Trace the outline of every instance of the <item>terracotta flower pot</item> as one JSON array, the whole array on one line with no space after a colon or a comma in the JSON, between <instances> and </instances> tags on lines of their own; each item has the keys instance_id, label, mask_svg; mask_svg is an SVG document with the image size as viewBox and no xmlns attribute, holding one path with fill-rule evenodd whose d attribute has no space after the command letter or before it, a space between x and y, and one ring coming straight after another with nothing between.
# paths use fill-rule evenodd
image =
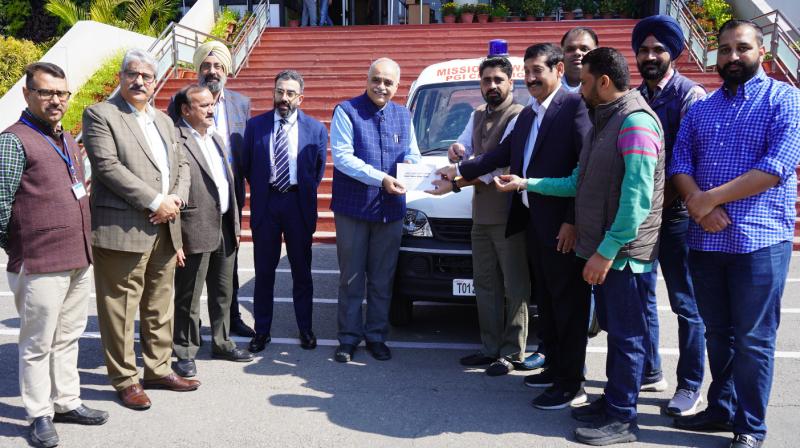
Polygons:
<instances>
[{"instance_id":1,"label":"terracotta flower pot","mask_svg":"<svg viewBox=\"0 0 800 448\"><path fill-rule=\"evenodd\" d=\"M472 23L474 18L474 13L461 13L460 17L461 21L461 23Z\"/></svg>"},{"instance_id":2,"label":"terracotta flower pot","mask_svg":"<svg viewBox=\"0 0 800 448\"><path fill-rule=\"evenodd\" d=\"M566 11L563 13L564 19L565 20L573 20L575 19L575 15L574 11Z\"/></svg>"},{"instance_id":3,"label":"terracotta flower pot","mask_svg":"<svg viewBox=\"0 0 800 448\"><path fill-rule=\"evenodd\" d=\"M489 19L489 15L487 14L479 14L478 13L477 18L478 23L483 24L484 24L488 23Z\"/></svg>"},{"instance_id":4,"label":"terracotta flower pot","mask_svg":"<svg viewBox=\"0 0 800 448\"><path fill-rule=\"evenodd\" d=\"M601 14L601 18L605 19L609 19L613 18L613 13L609 12L606 12Z\"/></svg>"},{"instance_id":5,"label":"terracotta flower pot","mask_svg":"<svg viewBox=\"0 0 800 448\"><path fill-rule=\"evenodd\" d=\"M543 21L555 21L555 16L551 15L547 15L543 17Z\"/></svg>"},{"instance_id":6,"label":"terracotta flower pot","mask_svg":"<svg viewBox=\"0 0 800 448\"><path fill-rule=\"evenodd\" d=\"M521 17L517 16L509 16L508 19L511 22L517 22L521 21Z\"/></svg>"},{"instance_id":7,"label":"terracotta flower pot","mask_svg":"<svg viewBox=\"0 0 800 448\"><path fill-rule=\"evenodd\" d=\"M589 20L594 19L594 14L592 13L584 13L583 16L583 18Z\"/></svg>"},{"instance_id":8,"label":"terracotta flower pot","mask_svg":"<svg viewBox=\"0 0 800 448\"><path fill-rule=\"evenodd\" d=\"M443 22L446 23L454 23L456 22L456 18L455 15L447 15L443 16Z\"/></svg>"},{"instance_id":9,"label":"terracotta flower pot","mask_svg":"<svg viewBox=\"0 0 800 448\"><path fill-rule=\"evenodd\" d=\"M497 16L493 16L489 19L492 23L503 22L505 21L505 17Z\"/></svg>"},{"instance_id":10,"label":"terracotta flower pot","mask_svg":"<svg viewBox=\"0 0 800 448\"><path fill-rule=\"evenodd\" d=\"M529 15L525 17L525 21L532 22L537 20L536 16L532 15Z\"/></svg>"},{"instance_id":11,"label":"terracotta flower pot","mask_svg":"<svg viewBox=\"0 0 800 448\"><path fill-rule=\"evenodd\" d=\"M300 21L296 19L290 19L288 22L288 26L291 27L299 27L300 23Z\"/></svg>"}]
</instances>

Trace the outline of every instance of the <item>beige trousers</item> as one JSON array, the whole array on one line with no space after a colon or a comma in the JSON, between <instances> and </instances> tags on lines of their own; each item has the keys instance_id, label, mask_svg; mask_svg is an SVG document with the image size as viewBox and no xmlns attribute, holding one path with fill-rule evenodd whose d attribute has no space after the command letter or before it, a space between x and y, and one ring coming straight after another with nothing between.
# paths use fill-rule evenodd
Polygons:
<instances>
[{"instance_id":1,"label":"beige trousers","mask_svg":"<svg viewBox=\"0 0 800 448\"><path fill-rule=\"evenodd\" d=\"M126 252L93 247L98 318L108 375L113 387L119 391L139 382L139 378L134 347L134 334L137 309L140 317L139 331L145 381L161 378L173 373L170 364L172 352L174 304L173 299L173 285L176 262L176 254L166 225L161 225L153 247L145 253Z\"/></svg>"},{"instance_id":2,"label":"beige trousers","mask_svg":"<svg viewBox=\"0 0 800 448\"><path fill-rule=\"evenodd\" d=\"M19 274L7 272L9 285L15 296L15 304L20 317L19 354L19 378L22 401L29 421L42 416L52 416L54 412L68 412L80 406L80 380L77 366L78 356L78 341L86 326L90 288L89 267L56 273L36 274L25 273L24 265Z\"/></svg>"}]
</instances>

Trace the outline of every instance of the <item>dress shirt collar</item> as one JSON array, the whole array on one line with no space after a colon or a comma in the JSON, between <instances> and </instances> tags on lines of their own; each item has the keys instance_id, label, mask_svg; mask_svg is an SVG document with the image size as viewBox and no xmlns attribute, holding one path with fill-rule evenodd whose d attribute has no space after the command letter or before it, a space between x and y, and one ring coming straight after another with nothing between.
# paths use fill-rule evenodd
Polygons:
<instances>
[{"instance_id":1,"label":"dress shirt collar","mask_svg":"<svg viewBox=\"0 0 800 448\"><path fill-rule=\"evenodd\" d=\"M205 135L201 135L197 130L192 127L190 123L183 118L181 118L181 120L186 126L190 131L190 132L196 139L205 140L211 138L212 138L211 131L212 133L212 129L210 126L207 130Z\"/></svg>"},{"instance_id":2,"label":"dress shirt collar","mask_svg":"<svg viewBox=\"0 0 800 448\"><path fill-rule=\"evenodd\" d=\"M561 80L561 84L565 89L567 92L572 93L579 93L580 91L581 83L577 83L579 84L575 86L574 87L569 85L566 76L562 76Z\"/></svg>"},{"instance_id":3,"label":"dress shirt collar","mask_svg":"<svg viewBox=\"0 0 800 448\"><path fill-rule=\"evenodd\" d=\"M746 81L743 85L739 85L736 91L736 95L733 95L726 85L723 83L722 90L725 98L730 100L738 96L743 95L745 100L747 100L760 88L762 83L768 79L764 71L759 67L758 71L750 80Z\"/></svg>"},{"instance_id":4,"label":"dress shirt collar","mask_svg":"<svg viewBox=\"0 0 800 448\"><path fill-rule=\"evenodd\" d=\"M533 97L529 100L529 104L535 113L536 111L537 117L542 116L546 111L553 99L557 92L561 89L560 83L552 93L540 104L537 99Z\"/></svg>"},{"instance_id":5,"label":"dress shirt collar","mask_svg":"<svg viewBox=\"0 0 800 448\"><path fill-rule=\"evenodd\" d=\"M285 118L286 122L287 125L291 126L297 121L298 113L296 108L289 116ZM284 119L277 110L275 110L274 117L274 123L279 123L281 119Z\"/></svg>"},{"instance_id":6,"label":"dress shirt collar","mask_svg":"<svg viewBox=\"0 0 800 448\"><path fill-rule=\"evenodd\" d=\"M136 118L144 120L146 124L154 123L155 119L155 110L151 107L150 107L149 103L145 105L145 108L143 112L138 109L130 103L126 101L126 103Z\"/></svg>"},{"instance_id":7,"label":"dress shirt collar","mask_svg":"<svg viewBox=\"0 0 800 448\"><path fill-rule=\"evenodd\" d=\"M668 70L662 78L657 84L654 90L651 91L648 84L644 80L643 83L644 89L642 89L642 93L645 98L648 102L652 102L656 98L657 98L670 81L671 81L675 74L674 68L671 65Z\"/></svg>"}]
</instances>

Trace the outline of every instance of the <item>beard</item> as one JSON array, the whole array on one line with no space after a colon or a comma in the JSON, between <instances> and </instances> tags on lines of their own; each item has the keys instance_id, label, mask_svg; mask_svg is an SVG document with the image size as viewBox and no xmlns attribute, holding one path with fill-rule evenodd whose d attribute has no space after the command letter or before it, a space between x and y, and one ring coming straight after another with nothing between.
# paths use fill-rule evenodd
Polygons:
<instances>
[{"instance_id":1,"label":"beard","mask_svg":"<svg viewBox=\"0 0 800 448\"><path fill-rule=\"evenodd\" d=\"M207 87L212 94L216 94L223 90L226 80L226 75L212 75L210 74L205 76L201 79L199 85Z\"/></svg>"},{"instance_id":2,"label":"beard","mask_svg":"<svg viewBox=\"0 0 800 448\"><path fill-rule=\"evenodd\" d=\"M274 101L274 108L279 114L282 118L286 118L292 115L297 108L297 104L293 102L281 101Z\"/></svg>"},{"instance_id":3,"label":"beard","mask_svg":"<svg viewBox=\"0 0 800 448\"><path fill-rule=\"evenodd\" d=\"M668 61L661 63L657 61L647 62L643 64L636 64L642 77L646 80L658 80L664 77L668 70L670 66L670 62Z\"/></svg>"},{"instance_id":4,"label":"beard","mask_svg":"<svg viewBox=\"0 0 800 448\"><path fill-rule=\"evenodd\" d=\"M722 67L717 66L717 72L724 79L725 84L732 85L739 85L743 84L753 77L758 71L760 64L758 61L749 65L741 61L734 61L726 64ZM731 67L737 67L739 68L738 72L731 72Z\"/></svg>"},{"instance_id":5,"label":"beard","mask_svg":"<svg viewBox=\"0 0 800 448\"><path fill-rule=\"evenodd\" d=\"M494 108L500 105L505 101L506 97L503 96L500 91L494 90L483 94L483 97L488 106Z\"/></svg>"}]
</instances>

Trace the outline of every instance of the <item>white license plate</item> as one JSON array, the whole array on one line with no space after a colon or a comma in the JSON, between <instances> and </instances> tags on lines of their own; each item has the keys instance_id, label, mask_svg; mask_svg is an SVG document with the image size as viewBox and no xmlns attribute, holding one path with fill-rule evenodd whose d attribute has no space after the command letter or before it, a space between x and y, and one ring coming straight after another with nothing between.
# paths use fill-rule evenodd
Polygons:
<instances>
[{"instance_id":1,"label":"white license plate","mask_svg":"<svg viewBox=\"0 0 800 448\"><path fill-rule=\"evenodd\" d=\"M453 279L453 296L474 296L475 292L473 283L473 279Z\"/></svg>"}]
</instances>

